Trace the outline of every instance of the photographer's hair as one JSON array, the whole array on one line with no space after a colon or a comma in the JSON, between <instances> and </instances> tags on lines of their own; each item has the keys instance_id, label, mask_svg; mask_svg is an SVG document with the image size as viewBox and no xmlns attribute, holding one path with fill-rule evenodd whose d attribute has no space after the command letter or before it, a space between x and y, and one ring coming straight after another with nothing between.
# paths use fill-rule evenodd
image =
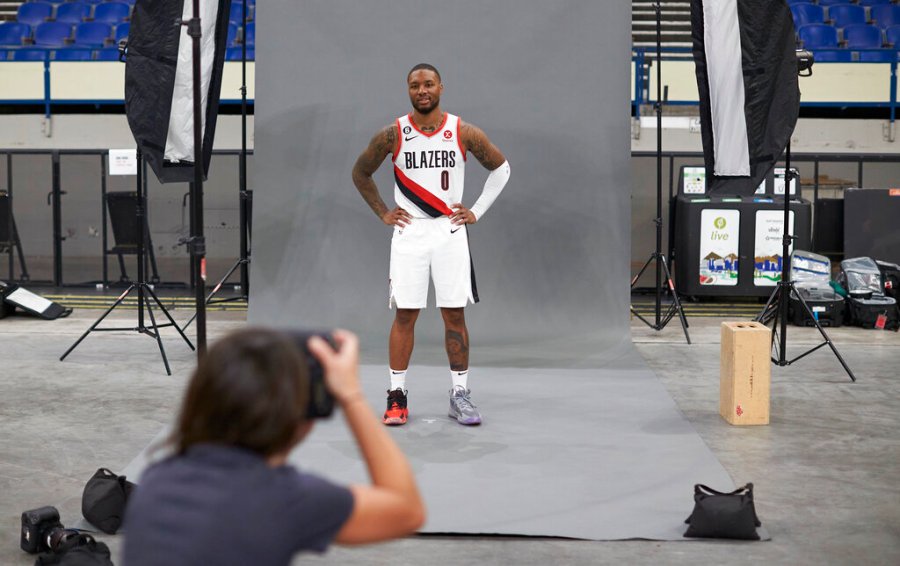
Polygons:
<instances>
[{"instance_id":1,"label":"photographer's hair","mask_svg":"<svg viewBox=\"0 0 900 566\"><path fill-rule=\"evenodd\" d=\"M436 68L432 65L427 63L419 63L412 68L409 72L407 78L407 82L414 71L421 70L429 70L434 72L437 76L438 82L442 81L440 74Z\"/></svg>"},{"instance_id":2,"label":"photographer's hair","mask_svg":"<svg viewBox=\"0 0 900 566\"><path fill-rule=\"evenodd\" d=\"M279 331L257 328L246 328L231 333L214 344L200 361L187 388L177 425L171 439L176 452L181 454L195 444L206 443L226 444L245 448L267 457L288 449L296 442L299 426L307 421L307 407L310 389L307 363L292 339Z\"/></svg>"}]
</instances>

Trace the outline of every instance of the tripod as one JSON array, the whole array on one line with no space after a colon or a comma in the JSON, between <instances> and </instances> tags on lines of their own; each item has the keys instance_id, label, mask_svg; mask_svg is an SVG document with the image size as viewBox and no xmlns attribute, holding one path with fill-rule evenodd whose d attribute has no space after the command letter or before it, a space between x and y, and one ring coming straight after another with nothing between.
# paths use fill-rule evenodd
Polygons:
<instances>
[{"instance_id":1,"label":"tripod","mask_svg":"<svg viewBox=\"0 0 900 566\"><path fill-rule=\"evenodd\" d=\"M159 332L160 328L171 326L175 328L191 349L196 349L181 329L176 323L145 280L145 209L146 205L143 187L142 160L140 149L137 153L137 204L136 208L137 224L137 281L132 283L117 299L111 307L93 323L89 329L59 358L62 362L91 332L108 331L133 331L153 337L157 342L168 375L172 374ZM134 327L97 328L101 323L133 290L137 290L138 300L138 325ZM157 324L151 303L145 295L149 295L168 320L168 324ZM145 307L151 323L145 326L144 311Z\"/></svg>"},{"instance_id":2,"label":"tripod","mask_svg":"<svg viewBox=\"0 0 900 566\"><path fill-rule=\"evenodd\" d=\"M656 37L657 93L655 107L657 122L657 156L656 216L654 220L656 227L656 244L655 249L638 273L631 281L632 289L651 263L655 263L655 297L654 322L649 321L636 311L632 304L630 308L631 313L653 330L660 331L678 314L688 345L692 343L688 331L688 323L684 314L684 310L676 291L666 257L661 251L662 245L662 107L663 103L661 69L661 3L657 1L654 5L656 13ZM662 311L662 285L661 278L664 272L665 280L673 300L664 314Z\"/></svg>"},{"instance_id":3,"label":"tripod","mask_svg":"<svg viewBox=\"0 0 900 566\"><path fill-rule=\"evenodd\" d=\"M246 75L247 53L247 43L246 38L242 43L242 54L241 119L241 132L242 146L239 158L239 214L240 236L240 257L213 288L205 300L205 305L244 300L249 300L249 275L250 253L249 249L251 230L252 191L247 190L246 166L247 148L247 86ZM241 292L239 296L218 299L214 298L228 279L240 268L240 286ZM242 0L242 20L246 27L247 15L247 0ZM197 316L197 312L185 323L184 328L190 325Z\"/></svg>"},{"instance_id":4,"label":"tripod","mask_svg":"<svg viewBox=\"0 0 900 566\"><path fill-rule=\"evenodd\" d=\"M826 345L830 348L852 381L856 381L855 376L828 336L803 297L797 290L790 276L790 247L794 236L790 235L790 190L793 174L790 167L791 148L789 140L786 147L785 172L785 186L782 249L782 269L781 278L761 313L754 320L766 324L772 320L772 341L777 357L772 357L773 362L782 367L790 365ZM805 311L825 341L789 361L786 354L787 344L787 324L790 297L796 297Z\"/></svg>"}]
</instances>

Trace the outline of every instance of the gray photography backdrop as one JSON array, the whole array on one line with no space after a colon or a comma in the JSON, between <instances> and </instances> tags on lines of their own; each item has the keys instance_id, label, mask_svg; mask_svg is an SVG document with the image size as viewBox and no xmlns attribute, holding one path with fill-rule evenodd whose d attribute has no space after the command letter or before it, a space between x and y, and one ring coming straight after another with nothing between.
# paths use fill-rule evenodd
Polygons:
<instances>
[{"instance_id":1,"label":"gray photography backdrop","mask_svg":"<svg viewBox=\"0 0 900 566\"><path fill-rule=\"evenodd\" d=\"M481 302L467 309L474 364L596 366L629 355L629 118L630 6L622 2L503 0L493 1L381 0L363 3L347 0L310 0L267 4L260 9L255 135L257 167L251 183L255 196L250 322L276 325L349 328L359 333L372 361L386 362L386 337L394 313L388 309L388 267L391 231L373 214L352 183L350 170L374 133L410 111L406 75L415 63L430 62L440 70L445 88L440 106L483 129L510 160L512 175L508 186L483 219L468 230ZM418 324L414 363L446 363L441 349L443 330L432 293ZM480 194L487 172L469 155L464 203L470 207ZM393 180L389 156L375 177L383 199L393 208Z\"/></svg>"},{"instance_id":2,"label":"gray photography backdrop","mask_svg":"<svg viewBox=\"0 0 900 566\"><path fill-rule=\"evenodd\" d=\"M730 490L730 478L632 347L628 325L629 185L628 69L630 4L581 1L558 3L524 0L446 2L397 0L363 3L332 0L265 4L259 10L254 231L250 318L253 323L328 328L341 325L359 333L366 352L360 374L365 395L375 407L383 406L386 382L387 340L392 314L387 307L390 230L371 212L351 182L352 164L374 133L411 109L404 78L415 63L431 62L440 70L445 84L442 107L483 128L509 158L513 175L501 198L470 232L481 303L467 310L472 339L472 389L486 420L480 427L462 427L447 416L449 386L440 319L433 307L420 319L411 370L409 423L389 432L410 460L429 512L422 532L554 536L594 539L680 539L692 505L691 487L697 481ZM341 416L317 424L312 435L290 456L291 463L343 483L368 482L362 458ZM465 203L470 206L479 195L486 173L470 158ZM386 162L376 177L385 199L392 203L391 168ZM149 448L128 467L130 477L138 476L150 453Z\"/></svg>"}]
</instances>

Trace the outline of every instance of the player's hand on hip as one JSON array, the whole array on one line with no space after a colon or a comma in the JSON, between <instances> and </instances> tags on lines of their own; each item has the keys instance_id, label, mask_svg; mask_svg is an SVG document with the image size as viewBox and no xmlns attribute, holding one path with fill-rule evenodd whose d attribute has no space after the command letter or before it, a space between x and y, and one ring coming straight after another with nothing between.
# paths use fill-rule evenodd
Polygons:
<instances>
[{"instance_id":1,"label":"player's hand on hip","mask_svg":"<svg viewBox=\"0 0 900 566\"><path fill-rule=\"evenodd\" d=\"M401 228L411 223L412 217L409 213L400 207L397 207L389 211L382 216L382 220L386 225L393 226L393 225L400 226Z\"/></svg>"},{"instance_id":2,"label":"player's hand on hip","mask_svg":"<svg viewBox=\"0 0 900 566\"><path fill-rule=\"evenodd\" d=\"M450 206L454 211L452 215L450 215L451 223L455 225L469 224L473 224L477 222L475 214L461 204L461 203L457 203Z\"/></svg>"}]
</instances>

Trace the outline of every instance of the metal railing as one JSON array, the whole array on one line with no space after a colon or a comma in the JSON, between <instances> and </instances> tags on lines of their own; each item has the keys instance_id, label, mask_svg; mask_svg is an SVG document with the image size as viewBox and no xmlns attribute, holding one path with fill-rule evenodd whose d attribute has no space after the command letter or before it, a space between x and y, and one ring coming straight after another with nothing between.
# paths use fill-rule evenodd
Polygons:
<instances>
[{"instance_id":1,"label":"metal railing","mask_svg":"<svg viewBox=\"0 0 900 566\"><path fill-rule=\"evenodd\" d=\"M107 167L109 150L94 149L76 150L50 150L0 149L0 159L6 159L6 185L5 190L8 200L9 217L0 221L8 223L10 238L6 252L8 256L8 281L28 281L61 287L69 284L63 279L63 243L66 239L62 228L63 206L63 181L60 163L62 156L97 156L100 173L100 186L102 266L102 284L106 287L110 286L108 259L110 252L108 228L107 191L107 183L109 176ZM48 203L51 207L52 229L52 278L48 280L34 281L27 278L17 278L15 274L15 254L18 250L14 240L22 236L14 233L13 227L15 190L13 156L49 156L51 160L52 178L50 191L48 195ZM213 156L236 156L240 154L240 150L213 150ZM143 176L145 188L149 176L145 173ZM235 190L235 200L239 199L239 192ZM247 151L248 156L253 154L252 150ZM146 171L146 160L144 166Z\"/></svg>"}]
</instances>

